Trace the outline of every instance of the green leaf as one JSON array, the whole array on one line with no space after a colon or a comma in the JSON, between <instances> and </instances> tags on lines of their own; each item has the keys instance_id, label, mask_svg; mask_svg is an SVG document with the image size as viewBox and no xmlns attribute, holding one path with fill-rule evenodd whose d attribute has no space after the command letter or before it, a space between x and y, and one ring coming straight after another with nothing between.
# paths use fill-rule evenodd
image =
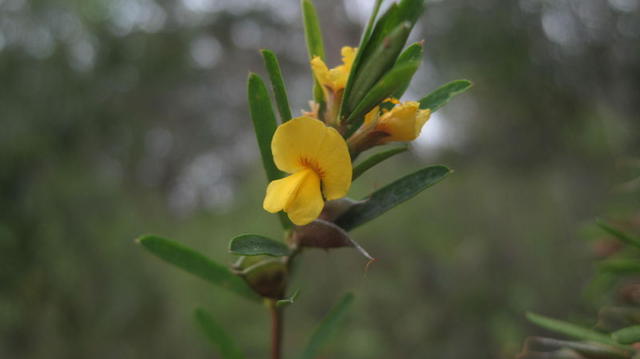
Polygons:
<instances>
[{"instance_id":1,"label":"green leaf","mask_svg":"<svg viewBox=\"0 0 640 359\"><path fill-rule=\"evenodd\" d=\"M640 249L640 238L634 237L623 232L611 226L602 220L597 220L597 225L609 234L613 236L617 239L623 242L633 246Z\"/></svg>"},{"instance_id":2,"label":"green leaf","mask_svg":"<svg viewBox=\"0 0 640 359\"><path fill-rule=\"evenodd\" d=\"M395 66L413 62L421 63L423 55L423 42L416 42L405 49L399 56L396 62ZM405 85L400 88L392 93L391 97L398 98L399 100L409 87L410 82L408 81Z\"/></svg>"},{"instance_id":3,"label":"green leaf","mask_svg":"<svg viewBox=\"0 0 640 359\"><path fill-rule=\"evenodd\" d=\"M351 113L346 121L347 125L346 138L354 133L361 125L363 121L364 115L386 98L390 96L397 91L407 87L413 76L420 65L420 61L414 61L396 66L386 74L373 86L362 100Z\"/></svg>"},{"instance_id":4,"label":"green leaf","mask_svg":"<svg viewBox=\"0 0 640 359\"><path fill-rule=\"evenodd\" d=\"M358 48L363 50L365 46L368 41L369 41L379 10L383 0L377 0L374 4L373 10L367 23L367 25L364 31ZM353 65L357 64L357 56L356 58Z\"/></svg>"},{"instance_id":5,"label":"green leaf","mask_svg":"<svg viewBox=\"0 0 640 359\"><path fill-rule=\"evenodd\" d=\"M291 255L291 251L287 245L281 242L256 234L245 234L236 237L231 240L229 246L229 251L234 254L247 256L266 255L278 257Z\"/></svg>"},{"instance_id":6,"label":"green leaf","mask_svg":"<svg viewBox=\"0 0 640 359\"><path fill-rule=\"evenodd\" d=\"M602 261L598 266L599 270L603 272L615 274L619 275L632 274L640 273L640 261L633 259L611 259L613 260Z\"/></svg>"},{"instance_id":7,"label":"green leaf","mask_svg":"<svg viewBox=\"0 0 640 359\"><path fill-rule=\"evenodd\" d=\"M377 153L371 156L354 167L352 177L352 181L354 181L364 173L371 168L389 158L397 154L407 151L408 147L407 145L402 145L397 147L385 150Z\"/></svg>"},{"instance_id":8,"label":"green leaf","mask_svg":"<svg viewBox=\"0 0 640 359\"><path fill-rule=\"evenodd\" d=\"M325 57L323 39L316 10L311 0L302 0L301 5L304 24L305 37L308 51L309 59L313 59L313 57L318 56L324 61ZM314 87L313 91L314 95L314 99L319 105L323 100L323 92L320 85L314 75Z\"/></svg>"},{"instance_id":9,"label":"green leaf","mask_svg":"<svg viewBox=\"0 0 640 359\"><path fill-rule=\"evenodd\" d=\"M343 96L343 101L341 105L340 111L342 114L345 110L346 101L344 99L349 98L355 77L355 73L358 68L361 61L362 61L364 50L366 46L370 39L374 24L382 2L382 0L376 0L372 13L369 19L366 27L361 38L357 53L351 68L344 91Z\"/></svg>"},{"instance_id":10,"label":"green leaf","mask_svg":"<svg viewBox=\"0 0 640 359\"><path fill-rule=\"evenodd\" d=\"M353 294L349 293L342 297L340 301L333 307L316 329L308 342L304 351L300 357L300 359L313 359L317 357L321 349L329 340L334 333L340 326L348 309L350 308L354 298Z\"/></svg>"},{"instance_id":11,"label":"green leaf","mask_svg":"<svg viewBox=\"0 0 640 359\"><path fill-rule=\"evenodd\" d=\"M586 328L570 323L550 318L527 311L526 316L531 322L548 330L559 333L582 340L592 341L606 344L618 347L629 348L625 346L622 346L611 339L608 335Z\"/></svg>"},{"instance_id":12,"label":"green leaf","mask_svg":"<svg viewBox=\"0 0 640 359\"><path fill-rule=\"evenodd\" d=\"M623 344L632 344L636 342L640 342L640 325L636 325L621 329L616 331L611 334L612 339L618 343Z\"/></svg>"},{"instance_id":13,"label":"green leaf","mask_svg":"<svg viewBox=\"0 0 640 359\"><path fill-rule=\"evenodd\" d=\"M409 23L401 23L386 37L384 42L380 44L378 48L374 49L369 57L365 57L354 79L354 84L348 97L344 99L346 104L345 111L342 115L348 117L347 122L352 121L355 116L352 112L356 112L356 108L360 106L365 97L369 95L371 90L378 82L384 78L387 73L394 65L401 50L405 43L411 28ZM386 94L392 94L392 91Z\"/></svg>"},{"instance_id":14,"label":"green leaf","mask_svg":"<svg viewBox=\"0 0 640 359\"><path fill-rule=\"evenodd\" d=\"M284 123L291 119L292 117L288 100L286 88L281 72L280 66L276 56L273 52L267 49L260 50L261 51L271 82L281 120Z\"/></svg>"},{"instance_id":15,"label":"green leaf","mask_svg":"<svg viewBox=\"0 0 640 359\"><path fill-rule=\"evenodd\" d=\"M250 73L248 81L248 99L251 115L258 144L268 181L270 181L281 178L282 174L275 165L271 151L271 141L277 127L276 119L272 108L267 89L262 79L256 73Z\"/></svg>"},{"instance_id":16,"label":"green leaf","mask_svg":"<svg viewBox=\"0 0 640 359\"><path fill-rule=\"evenodd\" d=\"M340 113L343 118L348 117L351 111L365 95L369 87L379 79L395 62L400 51L404 45L411 30L424 10L424 0L402 0L399 4L393 3L375 24L370 36L364 36L352 68L344 95L344 99ZM398 38L394 32L401 26L405 28L402 35ZM375 18L380 4L376 3L371 21ZM366 29L365 35L370 30ZM381 51L386 47L386 51Z\"/></svg>"},{"instance_id":17,"label":"green leaf","mask_svg":"<svg viewBox=\"0 0 640 359\"><path fill-rule=\"evenodd\" d=\"M276 301L276 307L281 307L289 305L294 303L296 298L298 297L300 291L301 290L297 289L292 294L287 297L283 299L279 300Z\"/></svg>"},{"instance_id":18,"label":"green leaf","mask_svg":"<svg viewBox=\"0 0 640 359\"><path fill-rule=\"evenodd\" d=\"M351 230L379 216L385 212L406 201L428 188L439 182L451 172L447 167L438 165L425 168L401 178L374 192L367 198L360 202L353 205L344 214L337 218L335 223L346 230Z\"/></svg>"},{"instance_id":19,"label":"green leaf","mask_svg":"<svg viewBox=\"0 0 640 359\"><path fill-rule=\"evenodd\" d=\"M277 127L276 119L272 108L267 89L262 79L256 73L250 73L248 80L248 99L251 117L254 125L254 128L263 164L267 177L268 181L272 181L281 178L283 174L277 168L273 160L273 156L271 150L271 141ZM287 229L293 227L285 213L280 212L279 217L283 228Z\"/></svg>"},{"instance_id":20,"label":"green leaf","mask_svg":"<svg viewBox=\"0 0 640 359\"><path fill-rule=\"evenodd\" d=\"M420 109L429 109L433 113L443 106L451 99L455 96L468 90L473 84L467 80L455 80L440 87L420 100Z\"/></svg>"},{"instance_id":21,"label":"green leaf","mask_svg":"<svg viewBox=\"0 0 640 359\"><path fill-rule=\"evenodd\" d=\"M194 315L196 323L199 328L213 345L217 347L223 359L243 359L246 357L235 344L231 337L224 331L218 323L216 323L211 315L203 309L199 308L195 310Z\"/></svg>"},{"instance_id":22,"label":"green leaf","mask_svg":"<svg viewBox=\"0 0 640 359\"><path fill-rule=\"evenodd\" d=\"M260 297L256 295L240 277L235 275L226 267L212 261L200 253L177 242L152 235L146 235L135 240L151 253L172 264L211 283L230 290L248 299L255 300L260 300Z\"/></svg>"},{"instance_id":23,"label":"green leaf","mask_svg":"<svg viewBox=\"0 0 640 359\"><path fill-rule=\"evenodd\" d=\"M630 353L626 350L600 343L560 340L550 338L534 337L530 337L526 339L525 346L523 350L524 353L533 352L548 354L550 350L561 350L566 348L574 350L579 353L583 354L589 358L628 359ZM529 357L525 355L517 357Z\"/></svg>"}]
</instances>

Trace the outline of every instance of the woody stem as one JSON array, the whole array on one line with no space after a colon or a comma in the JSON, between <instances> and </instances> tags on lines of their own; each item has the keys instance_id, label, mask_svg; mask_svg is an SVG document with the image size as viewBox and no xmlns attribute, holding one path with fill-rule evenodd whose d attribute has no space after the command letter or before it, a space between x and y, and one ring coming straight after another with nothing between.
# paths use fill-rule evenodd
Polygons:
<instances>
[{"instance_id":1,"label":"woody stem","mask_svg":"<svg viewBox=\"0 0 640 359\"><path fill-rule=\"evenodd\" d=\"M283 314L281 309L277 308L275 299L270 302L269 306L271 314L271 359L281 359L281 351L283 324Z\"/></svg>"}]
</instances>

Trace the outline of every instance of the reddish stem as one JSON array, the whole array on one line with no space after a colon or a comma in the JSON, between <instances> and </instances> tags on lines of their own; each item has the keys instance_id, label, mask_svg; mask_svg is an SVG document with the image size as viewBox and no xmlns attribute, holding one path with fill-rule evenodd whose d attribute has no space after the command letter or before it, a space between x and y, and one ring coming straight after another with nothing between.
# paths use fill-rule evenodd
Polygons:
<instances>
[{"instance_id":1,"label":"reddish stem","mask_svg":"<svg viewBox=\"0 0 640 359\"><path fill-rule=\"evenodd\" d=\"M271 359L280 359L281 357L282 332L283 320L282 322L283 315L281 310L277 308L275 300L270 303L271 321L272 326L271 333Z\"/></svg>"}]
</instances>

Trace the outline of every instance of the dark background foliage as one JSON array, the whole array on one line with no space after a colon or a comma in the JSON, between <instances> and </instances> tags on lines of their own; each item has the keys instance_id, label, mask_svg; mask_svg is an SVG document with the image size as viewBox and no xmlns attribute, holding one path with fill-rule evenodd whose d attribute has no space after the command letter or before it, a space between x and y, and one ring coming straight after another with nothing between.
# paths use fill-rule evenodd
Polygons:
<instances>
[{"instance_id":1,"label":"dark background foliage","mask_svg":"<svg viewBox=\"0 0 640 359\"><path fill-rule=\"evenodd\" d=\"M248 70L263 73L258 48L270 48L279 54L295 114L307 106L311 85L298 1L134 0L0 0L0 358L148 358L211 357L212 351L192 326L191 310L200 305L212 311L251 357L264 357L268 319L265 311L175 270L144 253L131 239L148 231L179 240L226 264L233 259L226 252L227 240L241 231L278 236L277 220L260 208L265 185L247 111L245 83ZM592 315L594 304L580 295L592 273L591 255L580 231L598 215L623 213L628 206L615 201L617 184L625 180L616 166L640 151L640 3L636 0L451 0L430 2L411 39L425 39L425 60L406 98L417 99L440 84L458 78L472 79L476 86L435 115L409 153L361 178L351 192L356 198L422 165L444 163L457 171L443 183L353 234L379 260L364 272L365 260L351 250L306 253L294 286L301 289L299 300L289 311L286 344L289 355L298 352L316 323L344 291L354 289L358 299L346 327L328 348L334 357L347 358L482 358L511 357L531 330L521 313L528 309L550 314ZM355 45L372 0L317 1L330 63L337 64L340 45Z\"/></svg>"}]
</instances>

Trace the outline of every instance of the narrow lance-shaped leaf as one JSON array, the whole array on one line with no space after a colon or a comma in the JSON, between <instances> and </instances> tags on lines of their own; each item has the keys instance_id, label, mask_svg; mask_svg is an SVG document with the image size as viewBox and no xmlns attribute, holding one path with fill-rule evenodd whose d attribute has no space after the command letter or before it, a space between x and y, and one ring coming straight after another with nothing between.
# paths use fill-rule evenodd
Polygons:
<instances>
[{"instance_id":1,"label":"narrow lance-shaped leaf","mask_svg":"<svg viewBox=\"0 0 640 359\"><path fill-rule=\"evenodd\" d=\"M455 80L440 87L420 100L420 109L429 109L433 113L443 106L451 99L455 96L464 92L472 86L471 82L467 80Z\"/></svg>"},{"instance_id":2,"label":"narrow lance-shaped leaf","mask_svg":"<svg viewBox=\"0 0 640 359\"><path fill-rule=\"evenodd\" d=\"M292 118L285 84L282 75L279 63L275 54L271 50L265 49L261 51L265 64L267 70L271 81L276 103L282 123L286 122Z\"/></svg>"},{"instance_id":3,"label":"narrow lance-shaped leaf","mask_svg":"<svg viewBox=\"0 0 640 359\"><path fill-rule=\"evenodd\" d=\"M355 77L355 73L362 59L365 48L370 39L375 21L377 17L382 1L383 0L376 0L373 9L372 13L369 19L366 27L361 38L357 53L351 68L344 91L343 96L343 101L341 105L340 112L342 113L345 107L345 103L344 99L349 98L351 90L353 86L353 80Z\"/></svg>"},{"instance_id":4,"label":"narrow lance-shaped leaf","mask_svg":"<svg viewBox=\"0 0 640 359\"><path fill-rule=\"evenodd\" d=\"M248 81L248 99L251 117L253 122L258 145L268 181L272 181L282 177L282 172L277 169L273 160L273 156L271 150L271 141L277 127L276 119L270 101L268 91L262 79L256 73L250 73ZM283 228L287 229L293 227L286 214L281 212L279 218Z\"/></svg>"},{"instance_id":5,"label":"narrow lance-shaped leaf","mask_svg":"<svg viewBox=\"0 0 640 359\"><path fill-rule=\"evenodd\" d=\"M527 312L527 317L530 321L546 329L572 337L583 340L598 342L618 347L629 348L625 346L622 346L611 339L608 335L570 323L550 318L533 313Z\"/></svg>"},{"instance_id":6,"label":"narrow lance-shaped leaf","mask_svg":"<svg viewBox=\"0 0 640 359\"><path fill-rule=\"evenodd\" d=\"M337 219L335 223L346 230L351 230L379 216L385 212L406 201L433 185L439 182L451 172L447 167L438 165L425 168L399 179L384 187L374 192L367 198L361 202L355 204Z\"/></svg>"},{"instance_id":7,"label":"narrow lance-shaped leaf","mask_svg":"<svg viewBox=\"0 0 640 359\"><path fill-rule=\"evenodd\" d=\"M640 325L636 325L634 326L628 327L618 330L611 334L612 339L621 344L632 344L640 341Z\"/></svg>"},{"instance_id":8,"label":"narrow lance-shaped leaf","mask_svg":"<svg viewBox=\"0 0 640 359\"><path fill-rule=\"evenodd\" d=\"M344 99L346 105L345 111L342 115L348 117L347 122L353 119L352 113L364 100L365 96L369 95L372 88L394 65L401 50L405 43L411 28L409 23L402 23L390 33L383 43L372 52L370 56L364 59L357 73L349 96Z\"/></svg>"},{"instance_id":9,"label":"narrow lance-shaped leaf","mask_svg":"<svg viewBox=\"0 0 640 359\"><path fill-rule=\"evenodd\" d=\"M415 62L421 63L423 55L423 42L418 42L411 45L404 50L400 55L395 65L396 66L408 63ZM405 85L393 92L391 96L397 99L401 98L408 88L411 81L408 81Z\"/></svg>"},{"instance_id":10,"label":"narrow lance-shaped leaf","mask_svg":"<svg viewBox=\"0 0 640 359\"><path fill-rule=\"evenodd\" d=\"M600 271L619 275L632 274L640 273L640 260L630 259L612 259L599 263L598 268Z\"/></svg>"},{"instance_id":11,"label":"narrow lance-shaped leaf","mask_svg":"<svg viewBox=\"0 0 640 359\"><path fill-rule=\"evenodd\" d=\"M325 60L325 56L323 40L318 18L316 10L311 0L302 0L301 5L304 24L305 37L308 51L309 59L313 59L313 57L318 56L324 61ZM313 90L314 96L314 100L318 103L323 102L323 92L321 87L317 80L314 78L314 86Z\"/></svg>"},{"instance_id":12,"label":"narrow lance-shaped leaf","mask_svg":"<svg viewBox=\"0 0 640 359\"><path fill-rule=\"evenodd\" d=\"M640 248L640 238L634 237L623 232L611 226L604 221L598 220L597 222L598 226L611 235L623 242L638 248Z\"/></svg>"},{"instance_id":13,"label":"narrow lance-shaped leaf","mask_svg":"<svg viewBox=\"0 0 640 359\"><path fill-rule=\"evenodd\" d=\"M300 359L315 359L318 355L322 347L328 342L331 337L340 326L348 309L350 308L354 298L353 294L349 293L340 298L341 299L331 310L316 329L310 339L304 351L300 357Z\"/></svg>"},{"instance_id":14,"label":"narrow lance-shaped leaf","mask_svg":"<svg viewBox=\"0 0 640 359\"><path fill-rule=\"evenodd\" d=\"M244 355L236 345L232 339L213 318L210 314L203 309L199 308L194 313L195 320L198 327L212 344L217 347L223 359L245 359Z\"/></svg>"},{"instance_id":15,"label":"narrow lance-shaped leaf","mask_svg":"<svg viewBox=\"0 0 640 359\"><path fill-rule=\"evenodd\" d=\"M247 256L266 255L278 257L291 255L291 251L287 245L281 242L256 234L245 234L236 237L231 240L229 246L229 251L234 254Z\"/></svg>"},{"instance_id":16,"label":"narrow lance-shaped leaf","mask_svg":"<svg viewBox=\"0 0 640 359\"><path fill-rule=\"evenodd\" d=\"M346 121L347 125L346 137L354 133L362 124L364 115L383 100L391 95L396 91L404 87L408 84L420 65L420 61L414 61L396 66L374 85L358 105L351 113Z\"/></svg>"},{"instance_id":17,"label":"narrow lance-shaped leaf","mask_svg":"<svg viewBox=\"0 0 640 359\"><path fill-rule=\"evenodd\" d=\"M250 112L264 168L267 175L267 179L271 181L282 177L282 173L277 168L274 163L271 148L271 141L277 127L276 119L271 104L268 91L262 79L256 73L250 73L248 81L248 100L250 108Z\"/></svg>"},{"instance_id":18,"label":"narrow lance-shaped leaf","mask_svg":"<svg viewBox=\"0 0 640 359\"><path fill-rule=\"evenodd\" d=\"M226 267L216 263L198 252L177 242L152 235L146 235L135 240L142 245L148 251L162 259L182 269L211 283L230 290L248 299L255 300L260 300L259 296L256 295L240 277L235 275Z\"/></svg>"},{"instance_id":19,"label":"narrow lance-shaped leaf","mask_svg":"<svg viewBox=\"0 0 640 359\"><path fill-rule=\"evenodd\" d=\"M558 350L565 348L571 349L588 357L615 359L629 359L629 351L601 343L600 343L560 340L550 338L534 337L528 337L525 343L523 352L527 352L548 353L549 351Z\"/></svg>"},{"instance_id":20,"label":"narrow lance-shaped leaf","mask_svg":"<svg viewBox=\"0 0 640 359\"><path fill-rule=\"evenodd\" d=\"M341 118L349 117L351 111L365 94L370 86L376 81L393 65L409 34L415 23L424 10L424 0L402 0L399 4L393 3L375 24L370 36L363 39L358 54L354 62L345 91L343 103L341 109ZM402 25L407 31L400 37L396 37L392 33ZM375 12L376 16L379 4L376 3ZM365 84L370 80L369 86ZM380 51L386 48L386 52Z\"/></svg>"},{"instance_id":21,"label":"narrow lance-shaped leaf","mask_svg":"<svg viewBox=\"0 0 640 359\"><path fill-rule=\"evenodd\" d=\"M354 181L364 173L371 168L389 158L396 155L407 151L408 147L407 145L404 145L393 148L379 152L371 156L354 167L352 177L352 181Z\"/></svg>"}]
</instances>

